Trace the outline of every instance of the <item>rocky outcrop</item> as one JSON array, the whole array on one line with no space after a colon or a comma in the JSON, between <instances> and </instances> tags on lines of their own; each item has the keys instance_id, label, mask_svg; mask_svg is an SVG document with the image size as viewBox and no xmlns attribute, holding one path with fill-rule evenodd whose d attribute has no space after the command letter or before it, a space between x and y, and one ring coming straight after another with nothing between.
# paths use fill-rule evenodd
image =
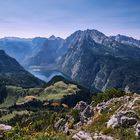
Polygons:
<instances>
[{"instance_id":1,"label":"rocky outcrop","mask_svg":"<svg viewBox=\"0 0 140 140\"><path fill-rule=\"evenodd\" d=\"M111 101L106 101L108 102L104 102L97 104L96 108L95 109L99 112L97 113L101 113L107 109L108 109L110 102Z\"/></svg>"},{"instance_id":2,"label":"rocky outcrop","mask_svg":"<svg viewBox=\"0 0 140 140\"><path fill-rule=\"evenodd\" d=\"M101 134L96 134L93 136L93 140L115 140L113 137Z\"/></svg>"},{"instance_id":3,"label":"rocky outcrop","mask_svg":"<svg viewBox=\"0 0 140 140\"><path fill-rule=\"evenodd\" d=\"M75 110L82 111L87 107L87 103L86 103L82 101L80 101L80 102L76 104L76 105L73 109Z\"/></svg>"},{"instance_id":4,"label":"rocky outcrop","mask_svg":"<svg viewBox=\"0 0 140 140\"><path fill-rule=\"evenodd\" d=\"M136 112L135 112L131 110L127 111L118 112L115 116L114 114L107 123L107 127L110 128L108 127L115 128L120 126L125 127L132 126L136 124L137 122L137 117ZM127 117L128 116L130 117Z\"/></svg>"},{"instance_id":5,"label":"rocky outcrop","mask_svg":"<svg viewBox=\"0 0 140 140\"><path fill-rule=\"evenodd\" d=\"M136 136L140 135L139 114L139 108L135 108L136 106L140 106L140 96L136 94L130 96L126 95L121 97L115 98L113 98L107 101L104 101L94 106L94 102L89 105L86 103L82 101L76 104L77 105L73 108L71 113L66 116L68 117L60 119L56 124L55 127L62 132L67 133L65 134L70 134L74 140L84 140L82 139L89 140L115 140L117 137L113 133L114 129L119 130L123 127L122 132L122 134L124 130L125 132L130 130L127 128L134 128ZM107 131L110 136L105 135ZM97 130L94 126L98 125L100 126L97 126ZM88 131L92 129L92 134L91 131ZM108 120L107 122L105 121ZM101 121L102 123L99 122ZM106 124L106 129L105 127ZM102 129L103 126L103 131Z\"/></svg>"},{"instance_id":6,"label":"rocky outcrop","mask_svg":"<svg viewBox=\"0 0 140 140\"><path fill-rule=\"evenodd\" d=\"M90 136L92 135L84 131L79 131L79 132L75 134L72 138L74 140L93 140L92 136Z\"/></svg>"},{"instance_id":7,"label":"rocky outcrop","mask_svg":"<svg viewBox=\"0 0 140 140\"><path fill-rule=\"evenodd\" d=\"M66 133L68 132L68 124L66 119L62 118L59 120L58 119L58 123L57 121L54 127L58 130L63 132Z\"/></svg>"},{"instance_id":8,"label":"rocky outcrop","mask_svg":"<svg viewBox=\"0 0 140 140\"><path fill-rule=\"evenodd\" d=\"M72 124L74 128L75 129L76 129L92 120L93 114L93 110L92 106L88 105L86 105L88 104L82 101L80 101L80 102L76 104L76 105L73 109L71 113L64 118L62 118L56 122L55 126L56 130L61 131L65 133L69 133L69 129L70 129L68 124ZM76 112L76 116L74 115Z\"/></svg>"},{"instance_id":9,"label":"rocky outcrop","mask_svg":"<svg viewBox=\"0 0 140 140\"><path fill-rule=\"evenodd\" d=\"M140 136L140 124L137 124L136 127L136 136Z\"/></svg>"},{"instance_id":10,"label":"rocky outcrop","mask_svg":"<svg viewBox=\"0 0 140 140\"><path fill-rule=\"evenodd\" d=\"M73 135L72 139L77 140L115 140L113 137L101 134L96 134L92 136L91 134L84 131L79 131L79 132Z\"/></svg>"}]
</instances>

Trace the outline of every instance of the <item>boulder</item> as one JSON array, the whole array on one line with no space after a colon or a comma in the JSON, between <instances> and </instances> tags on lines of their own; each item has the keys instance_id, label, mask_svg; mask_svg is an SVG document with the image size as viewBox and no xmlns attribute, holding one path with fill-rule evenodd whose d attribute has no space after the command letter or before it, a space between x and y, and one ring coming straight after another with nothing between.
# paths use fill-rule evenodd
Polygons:
<instances>
[{"instance_id":1,"label":"boulder","mask_svg":"<svg viewBox=\"0 0 140 140\"><path fill-rule=\"evenodd\" d=\"M56 130L61 131L63 131L64 133L65 129L68 129L66 127L66 123L67 121L63 118L62 118L56 122L55 126L54 126Z\"/></svg>"},{"instance_id":2,"label":"boulder","mask_svg":"<svg viewBox=\"0 0 140 140\"><path fill-rule=\"evenodd\" d=\"M97 134L93 136L93 140L115 140L113 137L101 134Z\"/></svg>"},{"instance_id":3,"label":"boulder","mask_svg":"<svg viewBox=\"0 0 140 140\"><path fill-rule=\"evenodd\" d=\"M79 131L79 132L75 134L72 138L74 140L93 140L93 139L90 133L88 133L84 131Z\"/></svg>"},{"instance_id":4,"label":"boulder","mask_svg":"<svg viewBox=\"0 0 140 140\"><path fill-rule=\"evenodd\" d=\"M0 131L4 131L3 132L7 131L12 130L12 126L3 124L0 124Z\"/></svg>"},{"instance_id":5,"label":"boulder","mask_svg":"<svg viewBox=\"0 0 140 140\"><path fill-rule=\"evenodd\" d=\"M114 115L113 115L107 123L107 128L111 128L110 127L114 129L115 128L119 126L118 118Z\"/></svg>"},{"instance_id":6,"label":"boulder","mask_svg":"<svg viewBox=\"0 0 140 140\"><path fill-rule=\"evenodd\" d=\"M86 122L92 117L93 113L92 107L88 105L84 110L83 112L80 112L80 119L82 122Z\"/></svg>"},{"instance_id":7,"label":"boulder","mask_svg":"<svg viewBox=\"0 0 140 140\"><path fill-rule=\"evenodd\" d=\"M102 113L104 111L109 107L110 101L106 101L108 102L103 102L99 104L97 104L96 108L98 111L98 113Z\"/></svg>"},{"instance_id":8,"label":"boulder","mask_svg":"<svg viewBox=\"0 0 140 140\"><path fill-rule=\"evenodd\" d=\"M132 117L131 118L123 116L122 115L120 122L121 126L126 127L135 125L137 122L136 118Z\"/></svg>"},{"instance_id":9,"label":"boulder","mask_svg":"<svg viewBox=\"0 0 140 140\"><path fill-rule=\"evenodd\" d=\"M81 102L78 102L74 108L76 110L81 111L85 111L83 110L87 107L87 103L83 101L79 101Z\"/></svg>"},{"instance_id":10,"label":"boulder","mask_svg":"<svg viewBox=\"0 0 140 140\"><path fill-rule=\"evenodd\" d=\"M131 110L127 111L122 111L118 112L115 116L114 114L107 123L107 127L109 128L110 127L114 129L115 128L120 126L125 127L132 126L136 124L137 122L137 116L136 112L135 112Z\"/></svg>"},{"instance_id":11,"label":"boulder","mask_svg":"<svg viewBox=\"0 0 140 140\"><path fill-rule=\"evenodd\" d=\"M140 136L140 124L137 124L136 127L136 136Z\"/></svg>"}]
</instances>

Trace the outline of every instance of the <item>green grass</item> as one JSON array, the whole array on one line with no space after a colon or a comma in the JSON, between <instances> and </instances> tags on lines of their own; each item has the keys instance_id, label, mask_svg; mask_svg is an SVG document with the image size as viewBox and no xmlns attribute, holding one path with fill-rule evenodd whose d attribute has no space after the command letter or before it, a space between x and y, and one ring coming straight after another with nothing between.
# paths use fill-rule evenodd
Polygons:
<instances>
[{"instance_id":1,"label":"green grass","mask_svg":"<svg viewBox=\"0 0 140 140\"><path fill-rule=\"evenodd\" d=\"M11 86L6 86L7 94L8 92L7 96L2 104L0 104L0 108L7 107L9 107L15 104L16 103L22 103L20 102L24 101L24 97L26 96L30 96L31 95L35 96L40 94L40 91L41 93L43 89L41 88L33 88L25 89L21 87Z\"/></svg>"},{"instance_id":2,"label":"green grass","mask_svg":"<svg viewBox=\"0 0 140 140\"><path fill-rule=\"evenodd\" d=\"M7 122L14 118L15 117L17 116L15 115L20 115L21 116L25 114L29 114L29 112L27 111L13 111L12 113L5 115L0 118L0 122L2 123Z\"/></svg>"},{"instance_id":3,"label":"green grass","mask_svg":"<svg viewBox=\"0 0 140 140\"><path fill-rule=\"evenodd\" d=\"M44 100L61 100L65 95L69 95L77 93L75 92L79 90L77 86L72 84L65 84L65 83L61 81L56 83L55 84L50 86L45 89L43 93L42 92L38 98L43 101Z\"/></svg>"}]
</instances>

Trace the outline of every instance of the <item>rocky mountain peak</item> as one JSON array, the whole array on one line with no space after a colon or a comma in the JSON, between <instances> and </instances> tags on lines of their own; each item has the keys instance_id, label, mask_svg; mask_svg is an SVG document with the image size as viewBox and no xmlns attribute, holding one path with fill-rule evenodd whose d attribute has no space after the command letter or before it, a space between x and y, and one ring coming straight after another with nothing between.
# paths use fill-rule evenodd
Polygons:
<instances>
[{"instance_id":1,"label":"rocky mountain peak","mask_svg":"<svg viewBox=\"0 0 140 140\"><path fill-rule=\"evenodd\" d=\"M54 40L58 38L56 37L53 35L49 37L49 40Z\"/></svg>"},{"instance_id":2,"label":"rocky mountain peak","mask_svg":"<svg viewBox=\"0 0 140 140\"><path fill-rule=\"evenodd\" d=\"M132 46L135 46L140 48L140 40L138 40L128 36L117 34L119 35L113 36L110 37L110 38L120 43Z\"/></svg>"},{"instance_id":3,"label":"rocky mountain peak","mask_svg":"<svg viewBox=\"0 0 140 140\"><path fill-rule=\"evenodd\" d=\"M104 34L94 29L90 30L91 29L88 29L83 31L79 30L77 31L72 34L71 37L73 37L74 39L74 37L78 39L79 40L83 40L84 38L88 38L88 37L92 38L95 42L100 43L102 43L105 38L107 38Z\"/></svg>"}]
</instances>

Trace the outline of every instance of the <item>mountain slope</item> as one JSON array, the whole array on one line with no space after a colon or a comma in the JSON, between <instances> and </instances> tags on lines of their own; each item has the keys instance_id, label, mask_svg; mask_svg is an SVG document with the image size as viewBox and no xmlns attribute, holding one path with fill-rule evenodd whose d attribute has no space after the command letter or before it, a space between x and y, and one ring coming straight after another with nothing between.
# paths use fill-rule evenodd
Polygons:
<instances>
[{"instance_id":1,"label":"mountain slope","mask_svg":"<svg viewBox=\"0 0 140 140\"><path fill-rule=\"evenodd\" d=\"M49 37L51 38L46 39L44 43L42 48L40 48L40 49L36 54L29 58L26 62L27 64L25 65L32 66L45 66L54 64L58 60L61 55L63 55L64 51L63 53L63 47L62 49L64 41L62 38L58 38L54 36Z\"/></svg>"},{"instance_id":2,"label":"mountain slope","mask_svg":"<svg viewBox=\"0 0 140 140\"><path fill-rule=\"evenodd\" d=\"M140 92L140 85L138 84L140 80L140 63L139 65L140 58L139 60L140 49L135 47L134 48L130 46L124 45L117 42L114 42L111 40L107 42L108 38L104 35L99 32L99 33L97 31L93 30L93 32L97 32L97 37L92 35L91 31L88 30L84 31L79 31L77 32L72 35L75 40L75 42L69 47L68 51L65 55L61 60L60 63L60 67L61 71L69 76L75 81L90 88L95 88L99 90L103 91L106 89L114 87L118 88L122 88L122 89ZM113 42L113 43L111 46L111 42Z\"/></svg>"},{"instance_id":3,"label":"mountain slope","mask_svg":"<svg viewBox=\"0 0 140 140\"><path fill-rule=\"evenodd\" d=\"M25 70L14 58L12 58L6 54L3 50L0 50L0 83L4 85L13 85L27 87L40 86L44 84L44 82L38 79Z\"/></svg>"}]
</instances>

